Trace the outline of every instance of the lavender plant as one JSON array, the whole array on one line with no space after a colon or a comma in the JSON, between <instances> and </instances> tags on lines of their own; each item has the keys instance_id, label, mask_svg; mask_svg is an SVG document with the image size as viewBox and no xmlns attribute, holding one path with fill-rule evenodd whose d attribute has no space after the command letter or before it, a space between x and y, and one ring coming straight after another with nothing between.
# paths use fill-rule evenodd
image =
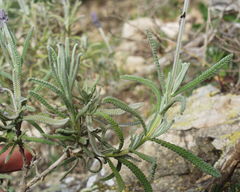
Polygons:
<instances>
[{"instance_id":1,"label":"lavender plant","mask_svg":"<svg viewBox=\"0 0 240 192\"><path fill-rule=\"evenodd\" d=\"M150 183L154 176L156 168L156 159L141 152L139 149L146 141L156 143L175 152L199 168L204 172L215 177L221 177L220 172L187 150L168 142L158 139L158 137L166 132L172 125L174 121L167 118L167 113L174 103L180 102L181 106L181 113L185 108L185 97L180 94L186 91L193 88L206 79L211 77L220 69L231 61L232 55L227 56L204 72L193 80L185 85L181 85L188 70L189 64L180 62L179 57L181 46L181 40L189 1L186 0L180 22L180 29L173 68L166 78L158 62L157 51L157 45L150 31L146 33L152 50L153 58L157 68L160 87L155 83L150 80L135 76L127 75L120 76L122 79L127 80L136 81L145 85L152 91L156 98L156 106L155 111L151 116L148 125L137 110L142 104L128 104L116 98L107 96L103 98L100 97L98 85L98 80L92 81L78 82L78 76L79 68L84 59L85 51L78 52L78 44L75 44L71 50L71 41L67 37L64 44L57 44L57 51L52 47L48 45L48 58L51 72L47 79L30 78L29 81L36 85L34 89L29 91L29 96L25 98L22 97L21 88L21 79L22 65L28 48L32 30L29 33L24 45L23 53L19 55L15 38L4 21L2 24L2 28L0 32L0 41L3 52L11 62L12 74L10 75L13 83L13 91L6 88L0 88L1 92L9 93L12 99L12 106L10 110L5 109L0 111L1 129L3 133L1 140L8 148L17 145L23 150L26 142L30 141L62 146L64 152L59 158L44 171L27 181L27 171L25 171L24 180L22 184L22 191L27 191L31 189L40 181L53 170L61 165L71 164L72 166L63 177L70 173L80 163L89 171L95 173L101 171L103 164L107 164L111 169L113 173L101 179L105 181L115 177L118 185L118 191L123 191L125 188L125 184L120 174L122 165L126 166L137 178L146 192L153 191ZM133 125L142 127L142 133L131 135L131 142L129 146L124 147L125 140L122 127L124 126L115 120L114 116L123 114L128 112L132 117L132 121L126 125L131 126ZM29 97L33 98L42 104L48 110L50 115L35 114L29 115L30 108L27 103ZM132 155L136 155L143 160L152 164L149 178L138 168ZM21 129L21 125L22 121L26 121L38 130L41 135L41 138L27 136ZM61 102L61 107L55 106L40 93L45 89L51 91ZM120 143L116 147L107 139L106 134L110 129L114 132ZM44 123L54 127L55 131L53 134L47 133L41 128L39 123ZM92 168L93 161L98 163L97 169ZM114 108L106 108L110 105L114 106ZM14 135L9 138L9 134ZM116 165L112 162L117 161ZM4 152L3 148L0 153ZM24 150L22 155L24 158Z\"/></svg>"}]
</instances>

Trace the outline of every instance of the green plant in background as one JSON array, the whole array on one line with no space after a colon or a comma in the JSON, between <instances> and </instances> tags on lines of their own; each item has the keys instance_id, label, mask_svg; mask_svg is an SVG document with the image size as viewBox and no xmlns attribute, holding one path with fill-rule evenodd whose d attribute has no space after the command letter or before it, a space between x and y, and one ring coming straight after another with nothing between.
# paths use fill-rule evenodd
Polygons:
<instances>
[{"instance_id":1,"label":"green plant in background","mask_svg":"<svg viewBox=\"0 0 240 192\"><path fill-rule=\"evenodd\" d=\"M175 152L199 168L206 173L216 177L221 177L220 173L210 165L205 162L190 152L180 147L168 142L158 139L158 136L162 135L170 128L174 121L168 118L167 113L174 103L180 102L181 106L181 114L184 110L186 101L182 93L195 87L200 83L216 74L216 72L231 61L233 55L228 55L190 82L185 85L181 85L188 70L189 64L179 62L179 56L186 14L188 8L189 0L185 0L183 11L181 17L180 28L174 64L166 79L158 62L157 51L157 45L151 33L147 31L147 36L151 47L155 64L157 68L160 87L155 83L147 79L140 77L128 75L121 76L122 79L127 80L136 81L143 84L151 89L156 98L156 107L147 124L137 110L142 104L133 104L129 105L119 99L112 97L101 97L98 83L98 79L80 83L78 76L79 69L86 58L86 52L75 43L71 50L71 39L67 37L64 44L58 43L56 52L53 47L48 46L48 58L51 71L44 79L34 78L28 80L38 86L29 91L29 96L25 98L22 97L21 88L21 82L22 66L32 34L32 29L29 33L24 44L23 53L20 55L17 49L16 39L4 22L0 35L2 51L11 64L12 74L7 76L13 81L13 91L2 87L0 91L9 93L12 99L12 109L5 108L0 111L1 127L2 133L1 140L7 148L18 144L24 151L25 143L30 141L61 146L64 151L61 156L44 171L35 175L32 179L28 180L26 171L24 177L24 183L22 191L26 191L32 189L34 185L56 168L70 163L72 166L66 173L63 178L72 171L80 163L91 172L96 173L102 170L103 164L107 164L111 169L113 173L101 179L105 181L115 177L118 185L118 191L122 191L126 188L120 173L122 165L128 167L137 178L144 188L145 192L151 192L152 188L150 183L154 176L156 168L156 159L140 152L139 148L146 142L153 142L158 144ZM131 142L129 146L126 146L122 127L136 125L142 127L142 133L131 135ZM30 97L35 99L48 109L48 115L38 114L26 104ZM38 130L42 137L29 137L22 131L21 126L22 121L26 121ZM152 164L148 179L138 167L133 155L137 155L140 158ZM42 93L47 90L51 91L62 103L58 106L54 106ZM116 121L114 116L121 115L128 112L132 117L132 121L124 125ZM116 146L112 145L107 136L110 131L114 132L120 143ZM39 123L48 124L53 131L50 133L46 132L41 128ZM98 165L96 169L93 168L93 163ZM115 108L109 108L110 105ZM0 154L4 152L2 149Z\"/></svg>"},{"instance_id":2,"label":"green plant in background","mask_svg":"<svg viewBox=\"0 0 240 192\"><path fill-rule=\"evenodd\" d=\"M27 57L25 61L25 66L28 70L26 71L30 77L33 76L44 76L48 73L47 64L47 59L48 55L46 49L45 50L46 45L53 45L59 42L64 41L65 37L70 37L80 44L80 50L86 52L83 62L80 67L81 73L81 77L85 78L88 74L94 75L97 73L102 75L101 81L105 80L107 82L111 79L117 77L116 68L113 61L113 54L109 54L107 50L108 46L103 42L93 42L88 40L87 33L83 35L79 35L84 30L83 28L72 30L73 26L77 26L84 19L89 15L78 15L81 4L81 1L57 0L48 1L20 0L11 0L13 1L2 0L0 3L0 8L7 10L8 14L11 18L8 22L14 32L18 34L27 34L29 29L29 25L34 28L34 34L31 40L28 52L35 57ZM0 71L6 71L9 69L4 62L5 58L2 57L3 61L2 66L0 63ZM22 41L20 39L19 46L22 46ZM110 71L108 73L106 69ZM24 11L26 9L29 11Z\"/></svg>"}]
</instances>

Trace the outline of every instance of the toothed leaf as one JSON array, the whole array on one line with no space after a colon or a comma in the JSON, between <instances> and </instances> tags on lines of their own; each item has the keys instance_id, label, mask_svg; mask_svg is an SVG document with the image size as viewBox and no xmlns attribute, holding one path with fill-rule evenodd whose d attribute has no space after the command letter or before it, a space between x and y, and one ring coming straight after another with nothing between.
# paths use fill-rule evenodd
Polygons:
<instances>
[{"instance_id":1,"label":"toothed leaf","mask_svg":"<svg viewBox=\"0 0 240 192\"><path fill-rule=\"evenodd\" d=\"M24 43L22 55L23 61L25 58L26 54L29 47L31 38L32 38L33 32L33 26L28 33Z\"/></svg>"},{"instance_id":2,"label":"toothed leaf","mask_svg":"<svg viewBox=\"0 0 240 192\"><path fill-rule=\"evenodd\" d=\"M94 114L101 117L105 119L111 126L111 127L114 131L118 137L119 141L120 141L118 149L120 151L124 144L124 140L123 133L117 122L113 119L108 114L97 112L99 113Z\"/></svg>"},{"instance_id":3,"label":"toothed leaf","mask_svg":"<svg viewBox=\"0 0 240 192\"><path fill-rule=\"evenodd\" d=\"M28 115L30 116L25 116L23 119L23 120L28 121L33 121L43 123L57 126L61 126L67 123L69 119L70 118L60 119L54 119L46 116L40 115Z\"/></svg>"},{"instance_id":4,"label":"toothed leaf","mask_svg":"<svg viewBox=\"0 0 240 192\"><path fill-rule=\"evenodd\" d=\"M116 109L99 109L96 111L105 113L107 114L110 115L121 115L125 113L126 111L123 110L119 108L114 108ZM143 106L143 103L135 103L133 104L129 104L128 106L133 109L137 109Z\"/></svg>"},{"instance_id":5,"label":"toothed leaf","mask_svg":"<svg viewBox=\"0 0 240 192\"><path fill-rule=\"evenodd\" d=\"M205 162L201 159L185 149L182 148L171 143L158 139L150 139L153 141L161 145L162 146L167 148L175 152L179 155L183 157L185 159L189 161L204 172L215 177L220 177L221 175L218 170L217 170L214 168L209 164Z\"/></svg>"},{"instance_id":6,"label":"toothed leaf","mask_svg":"<svg viewBox=\"0 0 240 192\"><path fill-rule=\"evenodd\" d=\"M111 174L105 177L100 179L102 181L107 181L113 178L114 178L115 174L114 176L114 173L111 173ZM118 160L118 162L116 168L117 171L120 172L122 165Z\"/></svg>"},{"instance_id":7,"label":"toothed leaf","mask_svg":"<svg viewBox=\"0 0 240 192\"><path fill-rule=\"evenodd\" d=\"M157 165L156 159L150 156L134 150L130 151L132 152L142 159L150 163L151 163L150 172L149 181L152 181L154 178L155 173Z\"/></svg>"},{"instance_id":8,"label":"toothed leaf","mask_svg":"<svg viewBox=\"0 0 240 192\"><path fill-rule=\"evenodd\" d=\"M146 126L142 118L135 110L131 108L125 103L124 102L112 97L105 97L102 102L105 103L110 103L119 108L127 112L128 112L137 118L141 123L145 133L146 133L147 129L146 131Z\"/></svg>"},{"instance_id":9,"label":"toothed leaf","mask_svg":"<svg viewBox=\"0 0 240 192\"><path fill-rule=\"evenodd\" d=\"M46 107L47 107L48 110L60 116L60 117L64 117L63 118L67 116L65 115L61 112L57 110L57 109L53 107L42 97L37 93L33 91L30 91L30 95L34 97L36 99L42 104Z\"/></svg>"},{"instance_id":10,"label":"toothed leaf","mask_svg":"<svg viewBox=\"0 0 240 192\"><path fill-rule=\"evenodd\" d=\"M138 178L139 182L143 185L145 192L151 192L153 191L151 185L142 171L135 165L131 162L127 160L122 158L118 158L118 160L132 171L134 175Z\"/></svg>"},{"instance_id":11,"label":"toothed leaf","mask_svg":"<svg viewBox=\"0 0 240 192\"><path fill-rule=\"evenodd\" d=\"M118 191L121 192L125 189L125 185L123 180L117 169L109 159L107 159L107 161L116 179L118 186Z\"/></svg>"},{"instance_id":12,"label":"toothed leaf","mask_svg":"<svg viewBox=\"0 0 240 192\"><path fill-rule=\"evenodd\" d=\"M187 90L191 89L195 87L202 82L207 79L215 75L218 70L219 70L225 65L229 64L231 62L233 55L231 54L225 57L217 63L215 64L211 67L205 71L200 75L197 77L192 81L188 83L182 87L177 91L174 94L173 92L173 96L175 96Z\"/></svg>"},{"instance_id":13,"label":"toothed leaf","mask_svg":"<svg viewBox=\"0 0 240 192\"><path fill-rule=\"evenodd\" d=\"M147 31L147 36L151 49L154 61L154 65L155 64L157 68L158 76L160 83L162 91L163 93L165 89L165 78L162 70L161 69L161 65L160 67L159 60L157 54L158 46L156 41L154 41L152 33L149 31Z\"/></svg>"},{"instance_id":14,"label":"toothed leaf","mask_svg":"<svg viewBox=\"0 0 240 192\"><path fill-rule=\"evenodd\" d=\"M39 143L51 145L55 145L55 143L51 141L47 140L43 138L36 137L32 137L24 135L23 137L22 135L22 139L26 141Z\"/></svg>"}]
</instances>

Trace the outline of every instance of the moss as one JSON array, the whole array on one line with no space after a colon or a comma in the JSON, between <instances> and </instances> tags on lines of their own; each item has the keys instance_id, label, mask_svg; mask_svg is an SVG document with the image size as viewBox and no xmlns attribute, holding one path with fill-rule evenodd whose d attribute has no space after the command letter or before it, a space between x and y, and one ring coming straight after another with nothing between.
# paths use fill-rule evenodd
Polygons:
<instances>
[{"instance_id":1,"label":"moss","mask_svg":"<svg viewBox=\"0 0 240 192\"><path fill-rule=\"evenodd\" d=\"M229 140L232 144L237 142L238 139L240 139L240 131L237 131L231 134L224 135L223 138L225 138L229 139Z\"/></svg>"}]
</instances>

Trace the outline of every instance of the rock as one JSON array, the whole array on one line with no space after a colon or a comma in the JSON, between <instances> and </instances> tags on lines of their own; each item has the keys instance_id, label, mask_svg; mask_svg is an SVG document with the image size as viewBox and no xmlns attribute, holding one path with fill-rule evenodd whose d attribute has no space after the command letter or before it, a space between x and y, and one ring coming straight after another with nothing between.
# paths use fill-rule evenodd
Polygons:
<instances>
[{"instance_id":1,"label":"rock","mask_svg":"<svg viewBox=\"0 0 240 192\"><path fill-rule=\"evenodd\" d=\"M178 22L169 22L164 24L160 27L160 28L168 37L173 39L177 36L178 32L179 24Z\"/></svg>"},{"instance_id":2,"label":"rock","mask_svg":"<svg viewBox=\"0 0 240 192\"><path fill-rule=\"evenodd\" d=\"M225 12L239 12L240 6L240 1L238 0L211 0L211 3L210 4L212 9Z\"/></svg>"},{"instance_id":3,"label":"rock","mask_svg":"<svg viewBox=\"0 0 240 192\"><path fill-rule=\"evenodd\" d=\"M142 71L146 66L146 62L144 58L140 56L126 56L128 55L123 53L125 52L117 52L115 56L116 66L120 69L126 71L124 72L129 74Z\"/></svg>"},{"instance_id":4,"label":"rock","mask_svg":"<svg viewBox=\"0 0 240 192\"><path fill-rule=\"evenodd\" d=\"M183 115L178 117L175 124L174 123L173 128L180 130L187 130L191 128L204 129L215 126L219 126L223 124L227 124L235 120L239 116L240 110L240 97L236 95L230 95L232 94L224 95L219 94L214 96L213 95L220 91L210 85L196 90L193 95L187 101L187 106L185 111ZM178 107L174 107L171 111L176 111ZM175 112L171 114L172 116Z\"/></svg>"},{"instance_id":5,"label":"rock","mask_svg":"<svg viewBox=\"0 0 240 192\"><path fill-rule=\"evenodd\" d=\"M126 61L126 64L123 66L126 71L130 73L132 73L142 71L142 67L143 68L145 63L145 59L143 57L137 56L129 56Z\"/></svg>"},{"instance_id":6,"label":"rock","mask_svg":"<svg viewBox=\"0 0 240 192\"><path fill-rule=\"evenodd\" d=\"M122 38L131 39L131 40L140 41L143 39L143 36L146 30L149 30L157 28L162 31L170 38L174 38L177 36L178 30L179 25L178 22L171 22L165 23L158 19L154 19L143 17L145 18L139 18L128 22L124 24L122 31Z\"/></svg>"},{"instance_id":7,"label":"rock","mask_svg":"<svg viewBox=\"0 0 240 192\"><path fill-rule=\"evenodd\" d=\"M190 184L191 184L189 180L189 176L185 175L184 175L181 177L180 177L176 175L165 176L167 177L156 178L152 185L153 189L154 192L181 192L185 191Z\"/></svg>"},{"instance_id":8,"label":"rock","mask_svg":"<svg viewBox=\"0 0 240 192\"><path fill-rule=\"evenodd\" d=\"M131 40L140 41L143 39L144 34L146 30L150 30L157 26L162 24L163 23L159 20L155 20L155 23L153 19L144 17L143 18L139 18L131 21L129 21L123 25L122 34L122 38L131 39Z\"/></svg>"}]
</instances>

